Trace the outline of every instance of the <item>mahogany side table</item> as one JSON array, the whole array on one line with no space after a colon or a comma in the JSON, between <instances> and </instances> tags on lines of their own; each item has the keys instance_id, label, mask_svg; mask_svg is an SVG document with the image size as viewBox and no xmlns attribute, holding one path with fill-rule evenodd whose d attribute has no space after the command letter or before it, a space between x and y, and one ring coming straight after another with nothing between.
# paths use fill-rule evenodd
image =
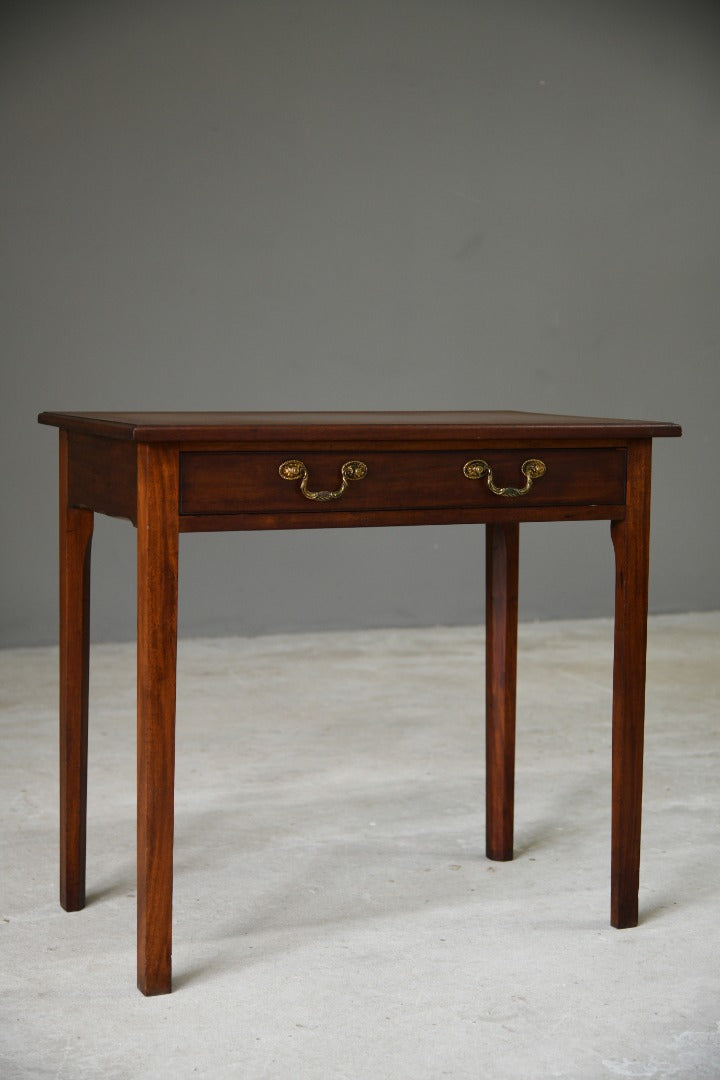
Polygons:
<instances>
[{"instance_id":1,"label":"mahogany side table","mask_svg":"<svg viewBox=\"0 0 720 1080\"><path fill-rule=\"evenodd\" d=\"M138 987L147 996L171 990L175 697L179 534L184 532L474 523L486 525L486 853L490 859L512 859L513 827L519 522L609 519L616 562L612 769L611 924L619 928L637 925L640 847L652 437L681 435L678 425L662 422L584 418L513 412L290 413L43 413L38 422L60 428L60 900L66 910L80 910L85 904L85 868L90 562L94 512L129 519L137 528L137 611Z\"/></svg>"}]
</instances>

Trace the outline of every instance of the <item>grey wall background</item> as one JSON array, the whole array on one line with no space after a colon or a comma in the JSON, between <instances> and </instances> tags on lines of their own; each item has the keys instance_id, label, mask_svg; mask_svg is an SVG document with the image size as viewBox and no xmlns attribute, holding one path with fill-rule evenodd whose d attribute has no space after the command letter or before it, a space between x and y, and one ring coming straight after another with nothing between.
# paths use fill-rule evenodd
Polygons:
<instances>
[{"instance_id":1,"label":"grey wall background","mask_svg":"<svg viewBox=\"0 0 720 1080\"><path fill-rule=\"evenodd\" d=\"M34 424L39 409L513 408L677 420L685 427L685 439L656 442L651 599L652 610L703 609L720 605L717 565L720 248L720 40L709 4L512 0L211 2L66 3L6 6L1 36L3 369L2 643L45 643L56 637L56 435ZM183 537L180 628L186 634L397 624L472 622L482 617L483 530L459 527ZM611 613L612 558L606 523L524 527L521 612L524 618ZM97 519L94 547L94 638L109 639L134 635L134 532L127 523Z\"/></svg>"}]
</instances>

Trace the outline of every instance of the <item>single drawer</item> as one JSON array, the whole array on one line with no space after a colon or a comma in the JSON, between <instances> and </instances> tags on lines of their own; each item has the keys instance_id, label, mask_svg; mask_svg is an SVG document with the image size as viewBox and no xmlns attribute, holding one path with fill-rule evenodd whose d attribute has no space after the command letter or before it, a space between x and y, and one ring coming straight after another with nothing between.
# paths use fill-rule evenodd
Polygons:
<instances>
[{"instance_id":1,"label":"single drawer","mask_svg":"<svg viewBox=\"0 0 720 1080\"><path fill-rule=\"evenodd\" d=\"M264 452L190 451L181 453L181 515L326 512L336 507L346 511L532 506L623 505L625 501L626 452L623 448L578 449L539 449L519 449L452 451L392 451L320 452L312 451ZM541 461L544 470L526 465L532 460ZM344 478L342 471L347 462L351 465Z\"/></svg>"}]
</instances>

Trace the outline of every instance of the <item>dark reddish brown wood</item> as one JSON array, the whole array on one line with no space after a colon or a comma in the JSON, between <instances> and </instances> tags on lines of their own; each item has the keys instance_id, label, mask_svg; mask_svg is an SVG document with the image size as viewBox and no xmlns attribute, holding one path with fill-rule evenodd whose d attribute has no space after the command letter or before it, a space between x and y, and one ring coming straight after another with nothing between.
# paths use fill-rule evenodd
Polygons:
<instances>
[{"instance_id":1,"label":"dark reddish brown wood","mask_svg":"<svg viewBox=\"0 0 720 1080\"><path fill-rule=\"evenodd\" d=\"M489 859L507 861L513 856L516 686L518 603L519 531L518 524L491 524L486 527L486 854Z\"/></svg>"},{"instance_id":2,"label":"dark reddish brown wood","mask_svg":"<svg viewBox=\"0 0 720 1080\"><path fill-rule=\"evenodd\" d=\"M178 573L178 498L179 486L178 451L170 446L140 446L138 452L137 536L138 540L137 641L138 923L138 987L146 996L171 992L172 915L176 661Z\"/></svg>"},{"instance_id":3,"label":"dark reddish brown wood","mask_svg":"<svg viewBox=\"0 0 720 1080\"><path fill-rule=\"evenodd\" d=\"M462 508L353 511L343 511L338 508L312 515L306 513L181 515L179 525L181 533L286 529L379 527L457 524L483 524L497 522L615 520L624 517L625 505L598 505L587 506L517 507L510 505L485 508Z\"/></svg>"},{"instance_id":4,"label":"dark reddish brown wood","mask_svg":"<svg viewBox=\"0 0 720 1080\"><path fill-rule=\"evenodd\" d=\"M85 900L88 718L90 588L90 562L94 515L91 510L79 510L68 505L69 468L68 453L68 434L60 431L59 529L60 572L59 577L60 622L59 643L59 661L60 843L60 902L65 910L74 911L84 908Z\"/></svg>"},{"instance_id":5,"label":"dark reddish brown wood","mask_svg":"<svg viewBox=\"0 0 720 1080\"><path fill-rule=\"evenodd\" d=\"M651 436L682 434L676 424L475 411L471 413L209 413L43 413L39 420L60 427L61 900L71 910L84 904L90 549L94 511L130 517L138 525L138 985L145 994L166 993L171 985L174 744L178 531L475 523L487 523L487 854L494 859L512 858L519 521L611 519L616 561L616 622L613 710L612 924L619 927L636 925L639 871L646 630ZM311 487L335 488L342 462L359 456L369 465L368 479L351 483L341 502L321 505L303 499L298 485L277 477L277 466L287 457L303 457L311 471ZM475 456L487 459L499 484L519 486L519 464L533 455L547 460L548 472L525 496L507 499L488 492L484 482L461 479L463 461Z\"/></svg>"},{"instance_id":6,"label":"dark reddish brown wood","mask_svg":"<svg viewBox=\"0 0 720 1080\"><path fill-rule=\"evenodd\" d=\"M613 522L611 529L616 565L615 622L613 699L612 791L611 924L619 929L637 925L641 830L649 557L651 440L638 440L630 443L628 453L627 514L623 521Z\"/></svg>"},{"instance_id":7,"label":"dark reddish brown wood","mask_svg":"<svg viewBox=\"0 0 720 1080\"><path fill-rule=\"evenodd\" d=\"M429 448L445 438L457 445L473 445L476 439L563 439L634 438L680 435L682 430L676 425L664 422L581 417L505 411L456 411L449 412L175 412L41 413L38 422L87 433L142 442L159 441L244 442L255 447L262 443L308 445L314 442L327 450L331 443L345 440L374 442L410 439Z\"/></svg>"},{"instance_id":8,"label":"dark reddish brown wood","mask_svg":"<svg viewBox=\"0 0 720 1080\"><path fill-rule=\"evenodd\" d=\"M532 455L526 450L493 450L478 454L477 450L433 452L377 452L359 445L351 457L362 460L369 470L363 479L351 481L340 499L328 504L304 498L299 482L283 480L277 469L285 459L301 457L308 470L310 490L339 488L342 463L349 459L336 453L294 452L290 445L285 453L185 452L181 454L181 514L266 513L304 513L311 517L334 511L356 511L431 508L460 508L516 506L611 505L623 504L625 495L625 449L563 450L536 447ZM496 485L522 487L525 482L520 466L530 456L538 457L547 465L547 473L535 481L527 493L514 499L491 492L485 478L470 480L462 472L466 461L481 457L491 465Z\"/></svg>"},{"instance_id":9,"label":"dark reddish brown wood","mask_svg":"<svg viewBox=\"0 0 720 1080\"><path fill-rule=\"evenodd\" d=\"M127 518L135 524L137 499L136 464L137 448L132 444L111 439L72 433L69 444L70 472L68 498L71 506L91 508L96 512L115 517Z\"/></svg>"}]
</instances>

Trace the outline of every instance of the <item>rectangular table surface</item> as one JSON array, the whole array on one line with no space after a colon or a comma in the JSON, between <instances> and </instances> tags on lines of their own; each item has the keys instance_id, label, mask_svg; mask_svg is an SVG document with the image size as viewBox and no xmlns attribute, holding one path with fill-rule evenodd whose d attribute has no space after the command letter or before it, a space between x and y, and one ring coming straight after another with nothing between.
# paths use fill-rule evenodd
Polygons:
<instances>
[{"instance_id":1,"label":"rectangular table surface","mask_svg":"<svg viewBox=\"0 0 720 1080\"><path fill-rule=\"evenodd\" d=\"M70 431L139 442L245 441L254 440L265 443L285 440L291 435L309 440L314 437L326 441L352 439L387 441L389 437L434 441L468 439L559 439L650 438L660 436L680 436L681 428L676 424L658 421L596 418L513 411L365 411L361 412L42 412L38 422Z\"/></svg>"}]
</instances>

